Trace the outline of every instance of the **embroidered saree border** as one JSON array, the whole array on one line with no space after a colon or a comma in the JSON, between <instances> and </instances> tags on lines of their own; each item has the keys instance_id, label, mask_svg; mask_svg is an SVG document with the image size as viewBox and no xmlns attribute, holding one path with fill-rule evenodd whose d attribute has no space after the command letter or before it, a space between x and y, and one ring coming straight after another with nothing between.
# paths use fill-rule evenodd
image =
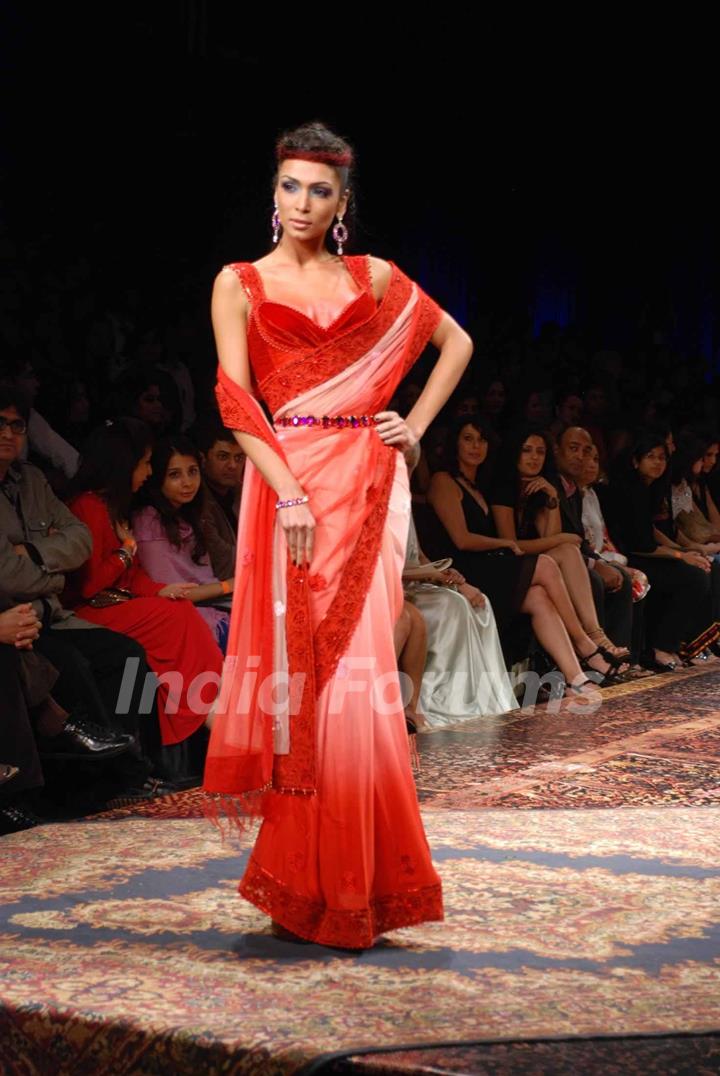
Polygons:
<instances>
[{"instance_id":1,"label":"embroidered saree border","mask_svg":"<svg viewBox=\"0 0 720 1076\"><path fill-rule=\"evenodd\" d=\"M436 884L416 889L408 889L372 898L366 908L352 910L332 909L322 902L311 900L295 892L260 866L251 855L244 877L239 886L240 894L283 926L308 940L326 945L354 949L371 947L376 937L388 931L429 921L444 919L441 884Z\"/></svg>"}]
</instances>

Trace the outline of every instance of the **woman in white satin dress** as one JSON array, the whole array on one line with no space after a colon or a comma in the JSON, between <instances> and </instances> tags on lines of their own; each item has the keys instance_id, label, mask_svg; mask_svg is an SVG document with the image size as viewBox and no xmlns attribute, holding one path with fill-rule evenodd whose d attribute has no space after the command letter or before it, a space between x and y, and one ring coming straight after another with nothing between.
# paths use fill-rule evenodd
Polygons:
<instances>
[{"instance_id":1,"label":"woman in white satin dress","mask_svg":"<svg viewBox=\"0 0 720 1076\"><path fill-rule=\"evenodd\" d=\"M417 606L427 625L428 651L420 698L420 708L425 720L424 728L431 730L456 724L471 718L501 714L517 708L518 704L511 687L490 601L469 583L460 584L459 591L435 583L403 579L405 598ZM416 567L428 561L420 549L414 524L411 519L405 568Z\"/></svg>"}]
</instances>

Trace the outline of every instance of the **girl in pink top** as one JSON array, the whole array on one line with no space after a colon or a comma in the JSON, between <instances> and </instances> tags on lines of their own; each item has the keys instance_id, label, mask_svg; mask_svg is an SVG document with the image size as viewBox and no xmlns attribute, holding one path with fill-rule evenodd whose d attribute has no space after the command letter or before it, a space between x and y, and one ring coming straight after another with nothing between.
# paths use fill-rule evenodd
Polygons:
<instances>
[{"instance_id":1,"label":"girl in pink top","mask_svg":"<svg viewBox=\"0 0 720 1076\"><path fill-rule=\"evenodd\" d=\"M213 574L199 521L202 499L200 495L201 480L199 451L184 434L160 439L154 447L152 458L152 474L142 491L142 499L147 503L134 515L133 528L140 563L149 576L159 583L177 579L196 584L187 595L192 602L226 601L232 591L233 579L220 581ZM209 626L223 651L226 647L230 613L209 605L198 605L198 611Z\"/></svg>"}]
</instances>

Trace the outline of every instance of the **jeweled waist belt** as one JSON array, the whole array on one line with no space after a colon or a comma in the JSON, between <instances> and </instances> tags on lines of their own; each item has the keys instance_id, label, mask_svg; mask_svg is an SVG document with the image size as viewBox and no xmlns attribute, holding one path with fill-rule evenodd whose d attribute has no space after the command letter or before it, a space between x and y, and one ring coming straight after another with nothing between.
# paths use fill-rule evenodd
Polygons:
<instances>
[{"instance_id":1,"label":"jeweled waist belt","mask_svg":"<svg viewBox=\"0 0 720 1076\"><path fill-rule=\"evenodd\" d=\"M294 415L281 417L275 423L276 427L316 427L324 429L334 428L338 429L351 428L372 427L377 424L373 415L347 416L304 416Z\"/></svg>"}]
</instances>

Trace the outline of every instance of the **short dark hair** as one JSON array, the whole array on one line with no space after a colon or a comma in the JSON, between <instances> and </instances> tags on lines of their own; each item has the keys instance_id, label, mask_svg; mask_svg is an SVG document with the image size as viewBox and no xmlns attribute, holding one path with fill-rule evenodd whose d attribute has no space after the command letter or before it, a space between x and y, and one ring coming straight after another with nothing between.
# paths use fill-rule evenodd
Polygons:
<instances>
[{"instance_id":1,"label":"short dark hair","mask_svg":"<svg viewBox=\"0 0 720 1076\"><path fill-rule=\"evenodd\" d=\"M19 388L15 387L12 383L0 381L0 410L14 408L27 424L29 420L31 410L29 400L25 392Z\"/></svg>"},{"instance_id":2,"label":"short dark hair","mask_svg":"<svg viewBox=\"0 0 720 1076\"><path fill-rule=\"evenodd\" d=\"M192 439L199 450L206 455L217 441L226 441L235 445L237 442L231 430L223 426L220 417L213 415L199 421L190 432Z\"/></svg>"}]
</instances>

